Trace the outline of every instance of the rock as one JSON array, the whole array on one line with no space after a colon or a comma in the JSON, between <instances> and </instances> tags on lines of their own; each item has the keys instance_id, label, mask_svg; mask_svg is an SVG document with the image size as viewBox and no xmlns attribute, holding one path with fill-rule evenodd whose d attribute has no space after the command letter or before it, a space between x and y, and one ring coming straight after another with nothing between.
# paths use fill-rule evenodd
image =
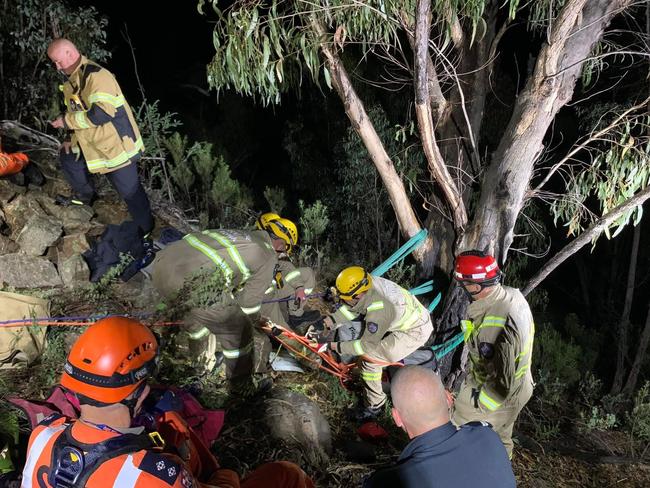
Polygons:
<instances>
[{"instance_id":1,"label":"rock","mask_svg":"<svg viewBox=\"0 0 650 488\"><path fill-rule=\"evenodd\" d=\"M332 442L329 424L315 403L302 394L283 388L272 390L271 397L265 400L265 421L273 437L284 442L295 445L310 464L318 466L326 463L332 450Z\"/></svg>"},{"instance_id":2,"label":"rock","mask_svg":"<svg viewBox=\"0 0 650 488\"><path fill-rule=\"evenodd\" d=\"M19 247L15 242L8 237L4 235L0 234L0 255L10 254L18 251Z\"/></svg>"},{"instance_id":3,"label":"rock","mask_svg":"<svg viewBox=\"0 0 650 488\"><path fill-rule=\"evenodd\" d=\"M33 193L28 193L23 195L19 195L10 202L4 205L3 209L5 213L5 220L11 231L11 236L15 238L22 230L29 219L36 215L43 216L48 216L39 203L36 197Z\"/></svg>"},{"instance_id":4,"label":"rock","mask_svg":"<svg viewBox=\"0 0 650 488\"><path fill-rule=\"evenodd\" d=\"M85 235L81 233L76 233L78 234L67 235L62 238L56 247L56 263L62 263L71 257L76 254L81 254L90 248L90 247Z\"/></svg>"},{"instance_id":5,"label":"rock","mask_svg":"<svg viewBox=\"0 0 650 488\"><path fill-rule=\"evenodd\" d=\"M24 193L25 189L17 186L5 179L0 179L0 201L3 205L7 202L11 201L17 193Z\"/></svg>"},{"instance_id":6,"label":"rock","mask_svg":"<svg viewBox=\"0 0 650 488\"><path fill-rule=\"evenodd\" d=\"M61 222L66 233L72 233L87 232L91 227L89 223L94 215L94 210L90 207L85 205L81 206L72 205L68 207L59 206L54 203L54 199L49 196L41 193L37 198L43 209L49 214Z\"/></svg>"},{"instance_id":7,"label":"rock","mask_svg":"<svg viewBox=\"0 0 650 488\"><path fill-rule=\"evenodd\" d=\"M62 282L53 264L44 258L17 253L0 256L0 283L17 288L33 288L61 286Z\"/></svg>"},{"instance_id":8,"label":"rock","mask_svg":"<svg viewBox=\"0 0 650 488\"><path fill-rule=\"evenodd\" d=\"M81 282L88 282L90 274L90 271L88 265L80 254L75 254L59 264L58 268L60 276L65 286L72 287L79 284Z\"/></svg>"},{"instance_id":9,"label":"rock","mask_svg":"<svg viewBox=\"0 0 650 488\"><path fill-rule=\"evenodd\" d=\"M97 220L105 224L113 224L118 225L127 220L132 220L126 206L123 202L114 200L107 198L99 198L94 204L93 206L96 212Z\"/></svg>"},{"instance_id":10,"label":"rock","mask_svg":"<svg viewBox=\"0 0 650 488\"><path fill-rule=\"evenodd\" d=\"M34 215L29 219L15 240L23 252L35 256L40 256L44 254L49 246L58 240L62 233L62 228L61 223L48 216Z\"/></svg>"}]
</instances>

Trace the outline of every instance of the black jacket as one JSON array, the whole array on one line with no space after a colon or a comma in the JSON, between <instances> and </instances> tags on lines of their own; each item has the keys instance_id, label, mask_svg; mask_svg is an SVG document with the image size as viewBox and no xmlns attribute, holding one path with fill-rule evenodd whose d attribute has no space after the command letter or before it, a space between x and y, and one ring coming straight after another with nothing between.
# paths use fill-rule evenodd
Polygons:
<instances>
[{"instance_id":1,"label":"black jacket","mask_svg":"<svg viewBox=\"0 0 650 488\"><path fill-rule=\"evenodd\" d=\"M458 429L450 422L414 438L406 447L400 456L396 465L378 470L365 480L363 488L509 488L516 486L514 475L505 449L498 436L487 423L471 422Z\"/></svg>"}]
</instances>

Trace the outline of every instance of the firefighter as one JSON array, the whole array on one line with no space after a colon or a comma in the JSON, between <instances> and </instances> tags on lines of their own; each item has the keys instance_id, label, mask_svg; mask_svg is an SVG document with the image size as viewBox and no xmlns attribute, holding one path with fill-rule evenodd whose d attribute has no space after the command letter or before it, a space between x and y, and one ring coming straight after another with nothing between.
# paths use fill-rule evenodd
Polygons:
<instances>
[{"instance_id":1,"label":"firefighter","mask_svg":"<svg viewBox=\"0 0 650 488\"><path fill-rule=\"evenodd\" d=\"M361 266L352 266L342 270L336 278L335 289L339 298L343 303L333 315L325 317L321 322L311 327L308 335L321 342L327 331L341 324L352 321L363 315L365 326L360 339L349 341L323 343L323 349L328 348L338 353L360 357L364 396L363 404L354 409L351 416L356 420L376 418L379 414L387 399L382 389L382 367L398 362L425 344L431 335L433 328L429 312L417 299L406 290L386 279L372 276Z\"/></svg>"},{"instance_id":2,"label":"firefighter","mask_svg":"<svg viewBox=\"0 0 650 488\"><path fill-rule=\"evenodd\" d=\"M139 179L137 165L144 151L143 141L131 109L122 92L120 86L111 72L80 54L76 46L68 39L56 39L48 45L47 54L57 70L64 74L66 81L61 87L67 111L49 123L52 127L66 130L66 136L60 150L60 160L64 175L73 190L73 196L56 195L56 203L63 206L76 205L91 205L97 195L90 174L104 174L126 204L134 222L138 225L142 237L145 254L142 266L149 264L154 257L153 244L150 234L154 227L154 221L148 197Z\"/></svg>"},{"instance_id":3,"label":"firefighter","mask_svg":"<svg viewBox=\"0 0 650 488\"><path fill-rule=\"evenodd\" d=\"M467 310L467 319L460 322L469 352L470 368L455 400L452 419L457 426L474 421L488 421L499 435L510 457L513 449L512 436L513 425L519 413L532 396L533 384L531 368L534 333L534 323L529 305L519 290L501 285L501 273L495 258L480 251L473 250L461 253L456 259L454 277L465 289L472 301Z\"/></svg>"},{"instance_id":4,"label":"firefighter","mask_svg":"<svg viewBox=\"0 0 650 488\"><path fill-rule=\"evenodd\" d=\"M270 223L265 231L226 230L222 229L191 233L161 250L154 261L152 275L153 284L164 297L171 298L190 291L189 311L183 319L189 335L190 354L195 358L202 355L204 374L214 367L214 350L210 348L211 331L220 340L226 369L226 376L235 393L249 394L256 391L260 385L254 385L251 374L253 362L252 325L259 321L261 306L265 292L272 280L278 254L289 251L297 244L298 236L295 224L287 219L279 219ZM204 284L216 277L221 281L217 289L212 289ZM269 379L265 379L262 389L270 387Z\"/></svg>"},{"instance_id":5,"label":"firefighter","mask_svg":"<svg viewBox=\"0 0 650 488\"><path fill-rule=\"evenodd\" d=\"M305 310L304 306L308 296L312 293L315 286L315 273L310 267L297 267L292 263L289 253L280 253L272 282L265 292L265 299L261 311L262 316L269 318L273 323L285 326L289 326L294 329L305 323L313 322L321 316L317 310ZM282 218L277 214L269 212L261 215L256 222L256 228L260 230L266 230L268 223Z\"/></svg>"},{"instance_id":6,"label":"firefighter","mask_svg":"<svg viewBox=\"0 0 650 488\"><path fill-rule=\"evenodd\" d=\"M314 486L298 466L285 462L269 463L260 467L241 483L236 472L220 468L217 461L207 448L180 434L192 431L176 412L172 412L175 421L165 425L170 430L167 442L183 441L178 445L167 445L168 449L183 455L183 459L163 450L165 443L158 432L145 431L144 427L131 427L132 421L140 410L150 390L148 383L155 371L158 354L158 345L154 334L145 326L134 320L122 317L113 317L99 320L82 334L70 350L60 384L78 398L80 406L80 417L75 421L59 415L50 416L38 425L31 434L22 479L22 487L150 488L194 488L218 486L234 488L280 487L309 488Z\"/></svg>"}]
</instances>

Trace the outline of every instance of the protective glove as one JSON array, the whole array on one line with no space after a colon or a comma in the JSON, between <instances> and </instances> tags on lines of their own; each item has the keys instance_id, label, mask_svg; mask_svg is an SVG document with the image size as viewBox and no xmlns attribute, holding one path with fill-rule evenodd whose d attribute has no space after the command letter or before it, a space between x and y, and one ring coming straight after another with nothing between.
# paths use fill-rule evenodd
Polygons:
<instances>
[{"instance_id":1,"label":"protective glove","mask_svg":"<svg viewBox=\"0 0 650 488\"><path fill-rule=\"evenodd\" d=\"M329 316L322 316L319 320L310 325L305 335L308 339L316 341L320 343L325 341L330 331L330 324L333 322Z\"/></svg>"},{"instance_id":2,"label":"protective glove","mask_svg":"<svg viewBox=\"0 0 650 488\"><path fill-rule=\"evenodd\" d=\"M297 308L301 304L307 300L306 294L304 289L305 288L301 287L295 290L294 297L295 297L294 304Z\"/></svg>"}]
</instances>

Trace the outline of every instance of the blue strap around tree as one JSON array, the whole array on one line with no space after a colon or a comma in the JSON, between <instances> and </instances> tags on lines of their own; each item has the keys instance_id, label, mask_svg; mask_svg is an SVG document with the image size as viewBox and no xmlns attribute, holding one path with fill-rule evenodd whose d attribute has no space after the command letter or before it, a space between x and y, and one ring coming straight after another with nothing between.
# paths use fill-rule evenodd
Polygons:
<instances>
[{"instance_id":1,"label":"blue strap around tree","mask_svg":"<svg viewBox=\"0 0 650 488\"><path fill-rule=\"evenodd\" d=\"M423 243L426 238L428 233L426 229L423 229L411 238L386 260L371 272L370 274L374 276L381 276L384 274L398 262L402 260Z\"/></svg>"}]
</instances>

